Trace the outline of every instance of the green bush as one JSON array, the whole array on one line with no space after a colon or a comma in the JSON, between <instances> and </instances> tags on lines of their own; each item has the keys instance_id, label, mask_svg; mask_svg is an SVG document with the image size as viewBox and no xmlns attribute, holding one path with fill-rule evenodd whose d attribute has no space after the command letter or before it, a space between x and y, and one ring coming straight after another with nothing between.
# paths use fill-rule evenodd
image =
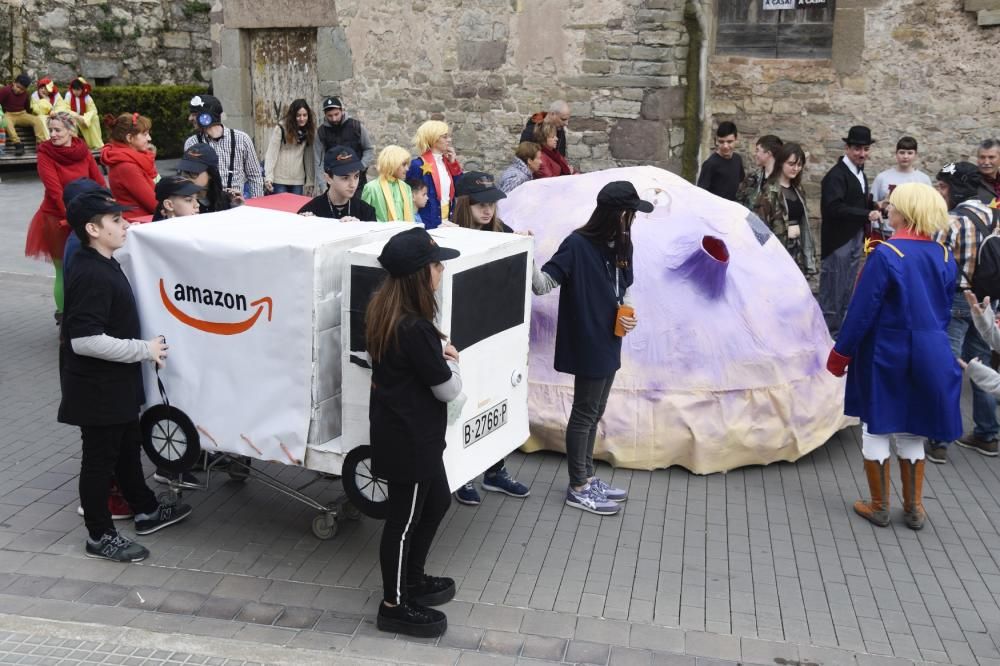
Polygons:
<instances>
[{"instance_id":1,"label":"green bush","mask_svg":"<svg viewBox=\"0 0 1000 666\"><path fill-rule=\"evenodd\" d=\"M188 120L189 101L193 96L206 93L208 89L199 85L139 85L135 86L105 86L95 88L91 93L100 115L138 112L152 120L151 136L153 144L157 147L157 158L173 158L182 156L184 142L193 132ZM105 142L108 140L108 130L102 124Z\"/></svg>"}]
</instances>

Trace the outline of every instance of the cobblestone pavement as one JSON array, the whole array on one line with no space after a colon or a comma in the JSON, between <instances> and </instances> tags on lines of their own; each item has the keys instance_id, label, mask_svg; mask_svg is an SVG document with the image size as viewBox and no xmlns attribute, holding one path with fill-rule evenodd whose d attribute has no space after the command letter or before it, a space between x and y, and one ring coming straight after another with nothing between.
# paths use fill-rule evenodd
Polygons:
<instances>
[{"instance_id":1,"label":"cobblestone pavement","mask_svg":"<svg viewBox=\"0 0 1000 666\"><path fill-rule=\"evenodd\" d=\"M214 477L209 491L184 495L196 510L189 521L141 540L153 553L143 564L122 566L83 557L84 533L77 509L78 432L54 421L59 394L56 367L57 331L51 317L51 284L45 277L0 274L0 611L5 617L38 618L236 645L321 651L331 659L369 659L394 662L498 665L536 661L600 664L888 664L921 661L960 664L1000 664L1000 590L997 461L953 447L948 466L928 466L925 498L930 524L918 534L903 527L895 485L892 527L878 530L853 514L849 507L865 488L856 428L845 430L804 460L699 478L682 470L601 472L632 492L620 516L604 519L563 506L564 457L549 453L510 456L511 473L533 487L526 501L488 493L478 508L455 506L447 515L429 561L429 571L457 578L458 598L445 606L450 630L439 641L414 640L377 633L373 621L378 602L377 540L381 524L368 519L342 523L335 539L320 542L309 533L313 511L261 485ZM7 629L0 654L33 657L17 649L52 633ZM313 480L312 472L273 464L272 471L293 487ZM339 484L322 479L307 490L325 503L339 496Z\"/></svg>"}]
</instances>

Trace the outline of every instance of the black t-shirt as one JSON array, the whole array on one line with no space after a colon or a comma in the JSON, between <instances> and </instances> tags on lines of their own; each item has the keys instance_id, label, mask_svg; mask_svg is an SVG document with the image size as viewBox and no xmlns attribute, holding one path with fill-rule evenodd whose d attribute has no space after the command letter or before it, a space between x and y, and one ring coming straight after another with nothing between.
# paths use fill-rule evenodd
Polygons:
<instances>
[{"instance_id":1,"label":"black t-shirt","mask_svg":"<svg viewBox=\"0 0 1000 666\"><path fill-rule=\"evenodd\" d=\"M788 212L789 224L799 224L802 220L805 214L804 206L794 189L782 187L782 192L785 199Z\"/></svg>"},{"instance_id":2,"label":"black t-shirt","mask_svg":"<svg viewBox=\"0 0 1000 666\"><path fill-rule=\"evenodd\" d=\"M72 425L95 426L124 424L136 420L145 398L143 389L141 363L118 363L73 353L71 339L103 334L120 339L135 339L140 337L139 318L131 286L116 259L104 257L92 248L84 247L76 253L73 264L74 270L68 275L65 288L65 302L60 355L60 374L62 397L58 413L58 421Z\"/></svg>"},{"instance_id":3,"label":"black t-shirt","mask_svg":"<svg viewBox=\"0 0 1000 666\"><path fill-rule=\"evenodd\" d=\"M739 154L734 154L731 159L726 159L714 152L703 164L697 182L697 186L725 199L734 201L740 184L744 180L745 174L742 159Z\"/></svg>"},{"instance_id":4,"label":"black t-shirt","mask_svg":"<svg viewBox=\"0 0 1000 666\"><path fill-rule=\"evenodd\" d=\"M562 243L556 253L541 269L560 284L560 292L554 366L557 371L594 379L610 377L621 365L621 339L613 334L619 301L633 281L633 268L617 269L611 247L602 247L577 232L572 232Z\"/></svg>"},{"instance_id":5,"label":"black t-shirt","mask_svg":"<svg viewBox=\"0 0 1000 666\"><path fill-rule=\"evenodd\" d=\"M442 340L433 324L425 319L410 317L401 322L393 345L379 361L373 361L370 401L370 436L373 448L373 470L379 477L398 482L418 482L438 473L446 443L447 405L432 394L431 387L447 382L453 375L443 356Z\"/></svg>"},{"instance_id":6,"label":"black t-shirt","mask_svg":"<svg viewBox=\"0 0 1000 666\"><path fill-rule=\"evenodd\" d=\"M345 217L355 217L362 221L376 221L375 208L360 199L360 190L348 203L341 206L332 205L326 193L320 195L314 198L299 209L298 214L307 212L319 217L338 219Z\"/></svg>"}]
</instances>

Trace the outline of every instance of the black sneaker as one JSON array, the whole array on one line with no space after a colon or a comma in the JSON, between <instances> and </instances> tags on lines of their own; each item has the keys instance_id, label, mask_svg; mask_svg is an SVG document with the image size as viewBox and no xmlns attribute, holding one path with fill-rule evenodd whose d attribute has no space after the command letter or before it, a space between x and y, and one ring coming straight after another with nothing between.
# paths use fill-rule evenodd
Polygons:
<instances>
[{"instance_id":1,"label":"black sneaker","mask_svg":"<svg viewBox=\"0 0 1000 666\"><path fill-rule=\"evenodd\" d=\"M152 517L140 519L138 513L135 522L135 530L137 535L147 535L155 532L163 528L181 521L190 515L192 510L191 506L184 504L160 504L155 514L144 514Z\"/></svg>"},{"instance_id":2,"label":"black sneaker","mask_svg":"<svg viewBox=\"0 0 1000 666\"><path fill-rule=\"evenodd\" d=\"M166 470L158 469L154 472L153 480L162 484L168 484L172 483L182 488L197 489L202 489L204 486L199 478L192 473L187 471L179 473L170 472Z\"/></svg>"},{"instance_id":3,"label":"black sneaker","mask_svg":"<svg viewBox=\"0 0 1000 666\"><path fill-rule=\"evenodd\" d=\"M456 589L454 580L446 577L435 577L424 574L415 582L407 582L407 595L410 600L422 606L436 606L446 603L454 598Z\"/></svg>"},{"instance_id":4,"label":"black sneaker","mask_svg":"<svg viewBox=\"0 0 1000 666\"><path fill-rule=\"evenodd\" d=\"M938 464L947 464L947 448L935 442L929 442L925 447L925 456L928 461Z\"/></svg>"},{"instance_id":5,"label":"black sneaker","mask_svg":"<svg viewBox=\"0 0 1000 666\"><path fill-rule=\"evenodd\" d=\"M376 622L378 630L412 636L431 638L444 634L447 628L447 620L445 614L435 609L425 607L407 601L394 607L388 607L384 603L380 604Z\"/></svg>"},{"instance_id":6,"label":"black sneaker","mask_svg":"<svg viewBox=\"0 0 1000 666\"><path fill-rule=\"evenodd\" d=\"M85 551L86 557L106 559L113 561L126 563L142 561L150 555L148 549L115 532L106 532L97 543L93 543L88 538L86 542Z\"/></svg>"}]
</instances>

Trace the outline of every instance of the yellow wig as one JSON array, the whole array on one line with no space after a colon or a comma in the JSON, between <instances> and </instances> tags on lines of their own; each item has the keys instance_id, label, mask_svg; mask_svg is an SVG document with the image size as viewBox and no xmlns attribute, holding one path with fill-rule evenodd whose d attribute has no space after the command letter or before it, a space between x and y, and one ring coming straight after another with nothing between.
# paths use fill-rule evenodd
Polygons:
<instances>
[{"instance_id":1,"label":"yellow wig","mask_svg":"<svg viewBox=\"0 0 1000 666\"><path fill-rule=\"evenodd\" d=\"M450 132L448 125L444 121L430 120L420 125L414 137L414 145L418 154L422 154L428 150L443 136Z\"/></svg>"},{"instance_id":2,"label":"yellow wig","mask_svg":"<svg viewBox=\"0 0 1000 666\"><path fill-rule=\"evenodd\" d=\"M950 224L947 206L942 196L931 186L918 183L904 183L895 188L889 198L889 202L905 219L907 227L921 234L930 236L939 231L948 229Z\"/></svg>"},{"instance_id":3,"label":"yellow wig","mask_svg":"<svg viewBox=\"0 0 1000 666\"><path fill-rule=\"evenodd\" d=\"M379 175L388 179L394 177L394 174L401 166L408 165L411 159L410 153L403 147L396 145L388 145L379 152L376 165Z\"/></svg>"}]
</instances>

